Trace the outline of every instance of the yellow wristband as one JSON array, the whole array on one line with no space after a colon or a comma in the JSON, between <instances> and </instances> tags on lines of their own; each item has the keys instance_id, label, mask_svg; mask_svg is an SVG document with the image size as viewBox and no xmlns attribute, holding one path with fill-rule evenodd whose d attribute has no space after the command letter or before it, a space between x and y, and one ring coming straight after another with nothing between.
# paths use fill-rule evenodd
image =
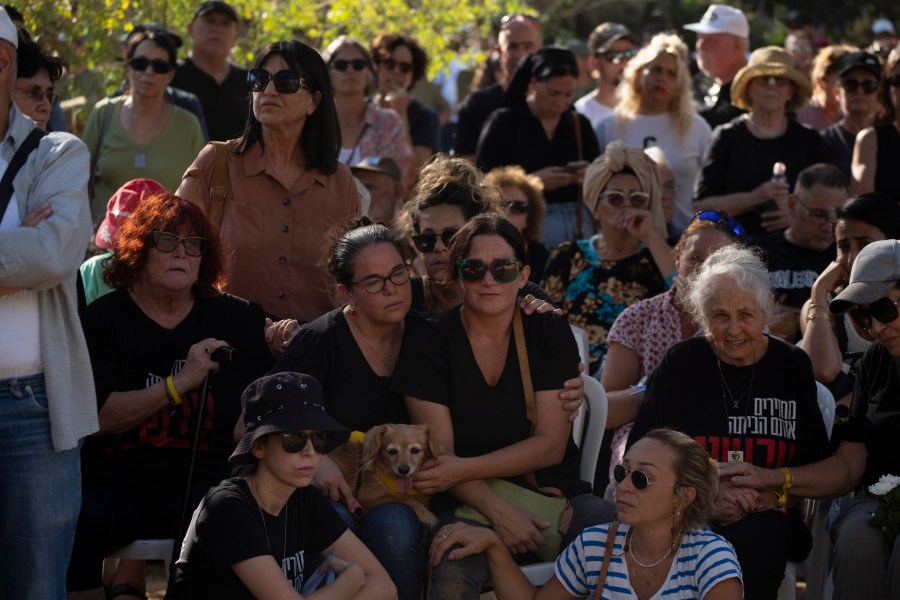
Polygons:
<instances>
[{"instance_id":1,"label":"yellow wristband","mask_svg":"<svg viewBox=\"0 0 900 600\"><path fill-rule=\"evenodd\" d=\"M182 400L178 394L173 382L173 376L169 375L165 381L170 399L170 403L177 406L182 404Z\"/></svg>"},{"instance_id":2,"label":"yellow wristband","mask_svg":"<svg viewBox=\"0 0 900 600\"><path fill-rule=\"evenodd\" d=\"M785 477L785 482L782 489L786 495L786 491L792 487L792 477L790 472L788 468L782 466L781 470Z\"/></svg>"}]
</instances>

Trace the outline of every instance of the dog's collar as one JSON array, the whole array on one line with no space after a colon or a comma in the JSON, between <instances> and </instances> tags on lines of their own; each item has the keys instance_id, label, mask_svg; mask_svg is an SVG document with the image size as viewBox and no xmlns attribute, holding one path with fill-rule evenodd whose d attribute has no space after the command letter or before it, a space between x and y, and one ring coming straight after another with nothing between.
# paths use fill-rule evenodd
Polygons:
<instances>
[{"instance_id":1,"label":"dog's collar","mask_svg":"<svg viewBox=\"0 0 900 600\"><path fill-rule=\"evenodd\" d=\"M376 467L374 471L376 475L389 491L397 495L410 495L408 496L418 495L420 492L412 488L407 492L404 493L399 491L399 487L397 481L397 477L392 474L386 473Z\"/></svg>"}]
</instances>

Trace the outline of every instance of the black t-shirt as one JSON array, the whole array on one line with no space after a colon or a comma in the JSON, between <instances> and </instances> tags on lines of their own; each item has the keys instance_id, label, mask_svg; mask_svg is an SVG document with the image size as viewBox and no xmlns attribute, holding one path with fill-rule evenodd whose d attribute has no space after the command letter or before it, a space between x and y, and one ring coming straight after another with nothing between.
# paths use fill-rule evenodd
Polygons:
<instances>
[{"instance_id":1,"label":"black t-shirt","mask_svg":"<svg viewBox=\"0 0 900 600\"><path fill-rule=\"evenodd\" d=\"M189 314L172 329L164 328L144 314L126 291L117 290L98 299L85 309L82 320L91 360L99 407L103 406L110 393L145 389L180 371L184 366L190 346L209 337L223 340L238 351L236 362L220 366L219 373L210 374L198 474L217 481L227 474L227 459L234 447L232 432L241 411L240 398L245 387L272 367L273 359L263 336L265 318L259 305L225 294L206 300L196 300ZM167 406L132 429L121 433L87 439L82 467L86 479L122 483L132 480L143 485L182 486L184 480L172 474L185 472L200 395L199 387L181 395L183 402L180 406Z\"/></svg>"},{"instance_id":2,"label":"black t-shirt","mask_svg":"<svg viewBox=\"0 0 900 600\"><path fill-rule=\"evenodd\" d=\"M874 186L875 191L886 194L900 202L900 173L898 173L897 166L900 162L900 133L893 124L875 126L877 144L875 177Z\"/></svg>"},{"instance_id":3,"label":"black t-shirt","mask_svg":"<svg viewBox=\"0 0 900 600\"><path fill-rule=\"evenodd\" d=\"M716 356L706 338L697 337L672 345L650 377L641 406L628 440L629 447L650 430L659 427L671 427L690 435L707 450L712 458L727 463L729 450L744 450L743 461L766 469L802 465L818 461L830 455L829 443L816 397L816 387L810 360L803 350L770 337L766 354L753 366L738 367L721 362L721 376ZM745 400L752 379L752 403ZM731 394L739 400L738 409L733 407ZM723 376L730 392L726 392Z\"/></svg>"},{"instance_id":4,"label":"black t-shirt","mask_svg":"<svg viewBox=\"0 0 900 600\"><path fill-rule=\"evenodd\" d=\"M694 200L702 200L708 197L750 191L772 178L773 165L777 162L785 163L787 181L792 190L799 172L811 164L830 161L827 149L817 131L790 118L785 133L777 138L765 139L758 138L748 131L745 117L741 116L715 129L710 143L704 155L694 190ZM754 211L738 216L748 235L764 234L759 215Z\"/></svg>"},{"instance_id":5,"label":"black t-shirt","mask_svg":"<svg viewBox=\"0 0 900 600\"><path fill-rule=\"evenodd\" d=\"M247 70L230 64L229 73L224 81L220 84L211 76L197 67L190 58L186 58L177 68L171 85L195 94L202 104L210 139L214 141L225 141L239 137L246 123L249 107L249 93L247 85Z\"/></svg>"},{"instance_id":6,"label":"black t-shirt","mask_svg":"<svg viewBox=\"0 0 900 600\"><path fill-rule=\"evenodd\" d=\"M731 82L721 86L717 95L715 104L711 107L703 109L699 113L713 129L720 125L730 122L735 118L742 115L745 111L734 106L731 101Z\"/></svg>"},{"instance_id":7,"label":"black t-shirt","mask_svg":"<svg viewBox=\"0 0 900 600\"><path fill-rule=\"evenodd\" d=\"M409 103L407 110L407 117L409 124L411 141L413 146L423 146L429 148L433 151L437 151L439 147L439 131L440 127L438 113L431 108L412 98Z\"/></svg>"},{"instance_id":8,"label":"black t-shirt","mask_svg":"<svg viewBox=\"0 0 900 600\"><path fill-rule=\"evenodd\" d=\"M880 343L876 341L856 364L856 381L850 411L850 416L843 437L844 441L865 443L868 456L866 469L862 481L862 485L870 485L885 474L900 475L900 450L897 443L897 437L900 430L900 359L894 356Z\"/></svg>"},{"instance_id":9,"label":"black t-shirt","mask_svg":"<svg viewBox=\"0 0 900 600\"><path fill-rule=\"evenodd\" d=\"M455 454L462 457L480 456L512 445L530 437L532 427L526 416L525 400L514 335L510 336L505 365L499 381L493 387L486 382L477 363L460 315L460 308L455 308L430 321L422 322L403 348L394 374L391 388L402 394L449 407L453 425ZM576 378L579 359L577 347L566 319L548 313L523 316L523 328L534 392L561 389L566 379ZM537 481L542 486L558 487L565 493L580 493L578 449L569 435L569 444L562 463L536 472ZM520 485L525 482L510 477Z\"/></svg>"},{"instance_id":10,"label":"black t-shirt","mask_svg":"<svg viewBox=\"0 0 900 600\"><path fill-rule=\"evenodd\" d=\"M769 271L770 281L779 302L789 307L800 309L811 293L811 287L820 274L835 258L835 248L833 244L827 249L822 251L798 247L787 240L782 232L776 232L750 239L747 245L759 247L763 252L765 262Z\"/></svg>"},{"instance_id":11,"label":"black t-shirt","mask_svg":"<svg viewBox=\"0 0 900 600\"><path fill-rule=\"evenodd\" d=\"M236 563L260 556L272 555L280 563L285 576L299 593L306 578L306 553L320 553L331 546L347 530L346 526L325 498L313 487L298 488L291 496L281 514L274 516L262 511L250 492L247 482L242 478L232 478L211 489L194 513L181 548L180 556L173 567L166 598L176 600L182 598L250 599L254 597L231 568Z\"/></svg>"},{"instance_id":12,"label":"black t-shirt","mask_svg":"<svg viewBox=\"0 0 900 600\"><path fill-rule=\"evenodd\" d=\"M581 159L591 163L600 153L597 139L588 119L576 112L569 111L560 118L551 140L548 137L541 123L525 102L502 108L493 113L485 124L478 141L476 163L485 173L496 167L519 164L528 174L549 166L564 166L568 163ZM576 184L552 190L545 190L544 194L548 204L576 201L579 189ZM580 158L572 117L577 116L581 132L582 154Z\"/></svg>"},{"instance_id":13,"label":"black t-shirt","mask_svg":"<svg viewBox=\"0 0 900 600\"><path fill-rule=\"evenodd\" d=\"M492 112L501 107L505 92L503 88L498 82L486 88L469 94L463 101L458 112L458 120L455 133L454 148L454 153L458 155L474 155L483 126Z\"/></svg>"},{"instance_id":14,"label":"black t-shirt","mask_svg":"<svg viewBox=\"0 0 900 600\"><path fill-rule=\"evenodd\" d=\"M379 376L372 370L353 336L341 308L330 311L316 320L306 324L296 333L291 343L273 367L272 372L293 371L309 374L316 378L323 387L326 409L329 415L351 430L365 431L377 425L388 423L408 423L409 419L402 395L389 389L391 378ZM407 343L414 325L423 318L416 312L411 310L406 317L403 344Z\"/></svg>"},{"instance_id":15,"label":"black t-shirt","mask_svg":"<svg viewBox=\"0 0 900 600\"><path fill-rule=\"evenodd\" d=\"M841 127L839 123L835 123L830 126L821 132L822 139L830 154L831 158L830 162L844 173L848 180L852 177L851 172L852 159L856 138L856 134L852 133Z\"/></svg>"}]
</instances>

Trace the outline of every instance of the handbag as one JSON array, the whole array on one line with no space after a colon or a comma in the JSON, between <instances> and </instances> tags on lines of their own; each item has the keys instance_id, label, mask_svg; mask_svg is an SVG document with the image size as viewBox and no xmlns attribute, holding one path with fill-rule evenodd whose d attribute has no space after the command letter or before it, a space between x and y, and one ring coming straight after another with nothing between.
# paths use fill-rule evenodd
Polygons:
<instances>
[{"instance_id":1,"label":"handbag","mask_svg":"<svg viewBox=\"0 0 900 600\"><path fill-rule=\"evenodd\" d=\"M494 492L510 505L529 511L550 523L549 527L541 531L545 543L533 551L542 561L549 562L555 560L560 550L563 538L569 527L572 515L572 506L557 488L539 488L533 473L527 473L524 477L537 491L532 490L498 478L491 478L484 480ZM521 313L517 308L514 313L513 328L525 399L527 417L533 428L536 416L535 398L528 363L527 350L525 344ZM454 511L455 518L470 520L487 526L492 525L489 519L469 505L463 505Z\"/></svg>"},{"instance_id":2,"label":"handbag","mask_svg":"<svg viewBox=\"0 0 900 600\"><path fill-rule=\"evenodd\" d=\"M605 582L612 556L612 552L619 523L618 521L613 521L610 525L606 539L606 546L601 571L593 598L595 600L601 600Z\"/></svg>"}]
</instances>

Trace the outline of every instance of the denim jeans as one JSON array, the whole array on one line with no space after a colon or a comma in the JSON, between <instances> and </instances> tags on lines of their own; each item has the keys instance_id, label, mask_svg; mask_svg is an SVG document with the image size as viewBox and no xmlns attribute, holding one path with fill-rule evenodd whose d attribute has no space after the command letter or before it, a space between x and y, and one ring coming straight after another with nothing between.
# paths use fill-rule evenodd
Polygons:
<instances>
[{"instance_id":1,"label":"denim jeans","mask_svg":"<svg viewBox=\"0 0 900 600\"><path fill-rule=\"evenodd\" d=\"M78 448L56 453L52 444L46 389L43 374L0 381L0 598L12 600L62 600L66 597L65 576L70 557L81 498L80 456Z\"/></svg>"},{"instance_id":2,"label":"denim jeans","mask_svg":"<svg viewBox=\"0 0 900 600\"><path fill-rule=\"evenodd\" d=\"M360 521L355 521L343 503L332 501L332 505L347 525L369 549L385 569L397 587L399 600L420 600L422 586L424 577L425 553L423 542L422 526L412 509L400 503L388 503L376 506L369 510Z\"/></svg>"},{"instance_id":3,"label":"denim jeans","mask_svg":"<svg viewBox=\"0 0 900 600\"><path fill-rule=\"evenodd\" d=\"M583 208L582 232L576 235L577 217L577 202L565 202L561 203L548 204L546 214L542 228L541 241L552 251L563 242L572 240L589 238L593 233L593 219L587 208Z\"/></svg>"}]
</instances>

